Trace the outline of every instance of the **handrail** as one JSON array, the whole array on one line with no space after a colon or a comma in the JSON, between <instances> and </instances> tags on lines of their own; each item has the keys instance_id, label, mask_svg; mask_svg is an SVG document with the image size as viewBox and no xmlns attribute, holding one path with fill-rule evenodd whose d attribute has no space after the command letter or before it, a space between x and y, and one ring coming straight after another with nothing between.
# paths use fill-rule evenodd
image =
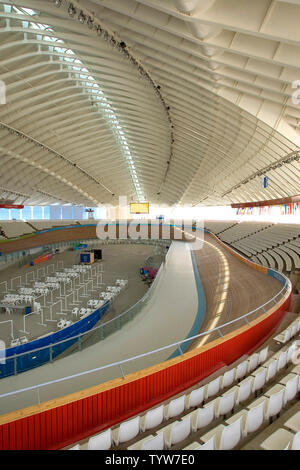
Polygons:
<instances>
[{"instance_id":1,"label":"handrail","mask_svg":"<svg viewBox=\"0 0 300 470\"><path fill-rule=\"evenodd\" d=\"M286 282L282 289L273 297L262 305L244 315L241 316L222 325L194 336L185 339L154 350L112 363L93 369L85 371L48 382L46 382L29 387L5 393L0 395L0 399L28 391L37 390L39 395L39 389L51 384L58 383L82 376L86 375L110 368L116 366L121 366L125 364L141 358L146 357L171 348L178 347L187 342L213 333L214 332L220 332L221 329L226 327L246 318L262 309L271 302L274 302L277 297L287 291L290 286L288 281L286 278Z\"/></svg>"},{"instance_id":2,"label":"handrail","mask_svg":"<svg viewBox=\"0 0 300 470\"><path fill-rule=\"evenodd\" d=\"M29 387L5 393L0 395L0 398L3 398L21 393L26 391L37 390L38 392L38 403L39 401L39 389L51 384L62 382L103 370L116 366L120 367L123 378L124 376L122 365L144 357L146 357L171 348L177 347L180 351L180 345L198 338L212 334L214 332L218 332L220 336L222 336L221 329L243 320L249 325L248 317L262 309L265 313L265 307L272 302L276 305L278 296L284 296L284 293L288 291L290 287L290 282L287 277L273 269L268 268L269 273L271 271L285 279L285 282L281 290L274 296L266 302L253 310L241 316L222 325L194 336L176 342L148 352L129 358L125 359L93 369L85 371L48 382L39 384ZM239 257L244 259L248 263L258 266L260 266L243 256L235 250L230 247L221 240L214 234L212 235L223 245ZM85 333L67 339L57 343L40 348L35 351L46 349L70 340L82 337ZM152 289L150 289L137 303L126 311L119 315L119 318L132 309L147 296ZM89 330L90 333L117 319L118 317L115 318L93 329ZM22 355L34 352L34 350L21 354ZM18 355L12 356L12 358L19 356Z\"/></svg>"}]
</instances>

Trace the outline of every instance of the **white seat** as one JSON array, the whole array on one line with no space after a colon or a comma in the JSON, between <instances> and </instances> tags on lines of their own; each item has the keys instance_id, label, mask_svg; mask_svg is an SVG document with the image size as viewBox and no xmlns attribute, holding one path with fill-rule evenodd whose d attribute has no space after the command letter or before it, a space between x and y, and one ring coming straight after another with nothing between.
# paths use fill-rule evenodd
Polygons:
<instances>
[{"instance_id":1,"label":"white seat","mask_svg":"<svg viewBox=\"0 0 300 470\"><path fill-rule=\"evenodd\" d=\"M266 363L261 367L265 367L267 371L266 379L266 383L267 382L273 378L276 374L278 369L278 360L276 359L272 359L272 358Z\"/></svg>"},{"instance_id":2,"label":"white seat","mask_svg":"<svg viewBox=\"0 0 300 470\"><path fill-rule=\"evenodd\" d=\"M215 436L216 442L216 450L230 450L236 447L240 441L242 437L242 417L240 417L230 425L226 426L222 424L217 427L213 429L205 435L201 437L201 441L207 442L213 436Z\"/></svg>"},{"instance_id":3,"label":"white seat","mask_svg":"<svg viewBox=\"0 0 300 470\"><path fill-rule=\"evenodd\" d=\"M236 368L232 368L231 370L225 372L223 376L221 378L221 386L222 388L226 388L232 384L234 382L236 373Z\"/></svg>"},{"instance_id":4,"label":"white seat","mask_svg":"<svg viewBox=\"0 0 300 470\"><path fill-rule=\"evenodd\" d=\"M194 442L188 446L183 449L184 450L216 450L215 441L215 436L212 436L212 438L208 440L205 444L202 444L202 445L197 442Z\"/></svg>"},{"instance_id":5,"label":"white seat","mask_svg":"<svg viewBox=\"0 0 300 470\"><path fill-rule=\"evenodd\" d=\"M184 411L185 407L185 395L182 395L182 396L176 399L171 400L170 404L165 405L164 412L165 421L173 417L180 415Z\"/></svg>"},{"instance_id":6,"label":"white seat","mask_svg":"<svg viewBox=\"0 0 300 470\"><path fill-rule=\"evenodd\" d=\"M215 416L215 408L216 404L215 400L214 400L203 407L195 410L188 415L186 416L190 416L191 420L191 427L193 432L195 432L199 429L208 425L214 420Z\"/></svg>"},{"instance_id":7,"label":"white seat","mask_svg":"<svg viewBox=\"0 0 300 470\"><path fill-rule=\"evenodd\" d=\"M259 364L261 364L267 360L268 352L269 348L268 346L266 347L259 352Z\"/></svg>"},{"instance_id":8,"label":"white seat","mask_svg":"<svg viewBox=\"0 0 300 470\"><path fill-rule=\"evenodd\" d=\"M236 391L235 389L233 390L228 392L222 396L216 399L216 406L215 417L218 418L219 416L223 416L233 410L236 403Z\"/></svg>"},{"instance_id":9,"label":"white seat","mask_svg":"<svg viewBox=\"0 0 300 470\"><path fill-rule=\"evenodd\" d=\"M139 441L133 445L127 448L127 450L163 450L164 448L164 434L161 432L155 436L151 435Z\"/></svg>"},{"instance_id":10,"label":"white seat","mask_svg":"<svg viewBox=\"0 0 300 470\"><path fill-rule=\"evenodd\" d=\"M237 404L242 403L248 399L252 392L254 377L250 376L245 379L238 384L237 397Z\"/></svg>"},{"instance_id":11,"label":"white seat","mask_svg":"<svg viewBox=\"0 0 300 470\"><path fill-rule=\"evenodd\" d=\"M297 331L297 324L293 323L295 324L290 325L291 333L291 338L292 338L296 335Z\"/></svg>"},{"instance_id":12,"label":"white seat","mask_svg":"<svg viewBox=\"0 0 300 470\"><path fill-rule=\"evenodd\" d=\"M139 434L140 426L140 417L138 416L130 420L124 422L120 424L120 426L116 429L112 431L112 435L115 445L119 445L119 443L125 442L130 440L134 438Z\"/></svg>"},{"instance_id":13,"label":"white seat","mask_svg":"<svg viewBox=\"0 0 300 470\"><path fill-rule=\"evenodd\" d=\"M81 444L76 444L76 445L68 449L69 450L81 450L80 445Z\"/></svg>"},{"instance_id":14,"label":"white seat","mask_svg":"<svg viewBox=\"0 0 300 470\"><path fill-rule=\"evenodd\" d=\"M280 385L281 383L284 387L284 405L289 401L294 399L296 396L298 392L299 388L299 376L294 374L288 374L287 376L282 379L281 378Z\"/></svg>"},{"instance_id":15,"label":"white seat","mask_svg":"<svg viewBox=\"0 0 300 470\"><path fill-rule=\"evenodd\" d=\"M291 332L288 328L281 333L275 337L274 338L275 341L279 343L284 344L290 340L291 336Z\"/></svg>"},{"instance_id":16,"label":"white seat","mask_svg":"<svg viewBox=\"0 0 300 470\"><path fill-rule=\"evenodd\" d=\"M266 381L267 371L265 368L261 367L251 374L254 378L254 380L252 386L252 393L254 393L257 391L262 389Z\"/></svg>"},{"instance_id":17,"label":"white seat","mask_svg":"<svg viewBox=\"0 0 300 470\"><path fill-rule=\"evenodd\" d=\"M186 409L193 408L191 407L196 407L202 404L204 400L204 387L205 386L201 387L192 391L191 393L186 396Z\"/></svg>"},{"instance_id":18,"label":"white seat","mask_svg":"<svg viewBox=\"0 0 300 470\"><path fill-rule=\"evenodd\" d=\"M190 435L191 431L191 427L190 416L188 415L180 421L176 421L162 429L163 433L164 433L165 443L166 448L169 449L173 445L177 444L185 439Z\"/></svg>"},{"instance_id":19,"label":"white seat","mask_svg":"<svg viewBox=\"0 0 300 470\"><path fill-rule=\"evenodd\" d=\"M91 437L88 442L88 450L108 450L111 448L112 442L112 433L111 429L109 429L97 435Z\"/></svg>"},{"instance_id":20,"label":"white seat","mask_svg":"<svg viewBox=\"0 0 300 470\"><path fill-rule=\"evenodd\" d=\"M256 369L259 363L259 354L255 353L251 355L248 360L248 373L252 372L255 368Z\"/></svg>"},{"instance_id":21,"label":"white seat","mask_svg":"<svg viewBox=\"0 0 300 470\"><path fill-rule=\"evenodd\" d=\"M220 376L218 377L207 384L205 386L205 399L207 400L209 398L218 394L220 390L221 386L221 378Z\"/></svg>"},{"instance_id":22,"label":"white seat","mask_svg":"<svg viewBox=\"0 0 300 470\"><path fill-rule=\"evenodd\" d=\"M262 442L260 446L265 450L283 450L289 447L289 445L293 442L294 436L292 433L284 429L280 428L270 435L267 439Z\"/></svg>"},{"instance_id":23,"label":"white seat","mask_svg":"<svg viewBox=\"0 0 300 470\"><path fill-rule=\"evenodd\" d=\"M249 433L257 431L263 423L265 419L265 405L263 401L256 406L248 410L242 410L238 413L227 420L226 419L226 423L231 424L242 416L242 433L245 438Z\"/></svg>"},{"instance_id":24,"label":"white seat","mask_svg":"<svg viewBox=\"0 0 300 470\"><path fill-rule=\"evenodd\" d=\"M242 361L236 368L236 373L235 380L239 380L245 377L247 373L248 363L247 361Z\"/></svg>"},{"instance_id":25,"label":"white seat","mask_svg":"<svg viewBox=\"0 0 300 470\"><path fill-rule=\"evenodd\" d=\"M296 342L294 342L286 349L287 357L287 363L288 363L292 361L294 352L298 349L297 348Z\"/></svg>"},{"instance_id":26,"label":"white seat","mask_svg":"<svg viewBox=\"0 0 300 470\"><path fill-rule=\"evenodd\" d=\"M297 432L294 436L291 446L291 450L300 450L300 432Z\"/></svg>"},{"instance_id":27,"label":"white seat","mask_svg":"<svg viewBox=\"0 0 300 470\"><path fill-rule=\"evenodd\" d=\"M140 422L140 428L142 432L146 432L144 431L157 427L155 426L159 426L162 422L164 418L164 406L162 405L157 408L148 411L145 415L141 417Z\"/></svg>"},{"instance_id":28,"label":"white seat","mask_svg":"<svg viewBox=\"0 0 300 470\"><path fill-rule=\"evenodd\" d=\"M269 419L279 414L282 409L284 405L284 388L280 389L275 386L273 393L272 389L268 391L268 397L266 396L261 397L257 400L251 403L248 407L248 409L251 409L259 404L263 401L265 408L265 419Z\"/></svg>"},{"instance_id":29,"label":"white seat","mask_svg":"<svg viewBox=\"0 0 300 470\"><path fill-rule=\"evenodd\" d=\"M287 352L285 351L279 351L279 352L273 355L272 358L276 358L278 361L278 366L277 371L278 371L285 367L287 363Z\"/></svg>"}]
</instances>

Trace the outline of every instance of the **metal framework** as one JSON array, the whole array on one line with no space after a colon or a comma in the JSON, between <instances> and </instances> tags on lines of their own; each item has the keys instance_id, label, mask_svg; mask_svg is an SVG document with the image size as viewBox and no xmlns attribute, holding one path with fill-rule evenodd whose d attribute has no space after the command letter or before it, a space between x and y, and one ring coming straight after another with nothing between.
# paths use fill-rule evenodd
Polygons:
<instances>
[{"instance_id":1,"label":"metal framework","mask_svg":"<svg viewBox=\"0 0 300 470\"><path fill-rule=\"evenodd\" d=\"M0 106L0 186L17 195L27 205L50 204L64 201L81 205L118 204L118 195L125 195L134 200L165 204L225 204L286 197L300 193L300 132L300 105L292 103L293 81L300 79L298 18L300 13L299 1L292 0L80 0L55 2L51 0L0 0L0 77L6 86L7 104ZM259 183L263 175L269 176L269 188L262 188Z\"/></svg>"}]
</instances>

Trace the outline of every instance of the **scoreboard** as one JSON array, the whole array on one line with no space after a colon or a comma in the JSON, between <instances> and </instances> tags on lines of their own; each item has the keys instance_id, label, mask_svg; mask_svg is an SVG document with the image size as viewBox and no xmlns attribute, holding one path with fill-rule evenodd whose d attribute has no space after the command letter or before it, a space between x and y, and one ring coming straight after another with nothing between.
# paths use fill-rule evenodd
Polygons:
<instances>
[{"instance_id":1,"label":"scoreboard","mask_svg":"<svg viewBox=\"0 0 300 470\"><path fill-rule=\"evenodd\" d=\"M147 202L143 202L145 203L130 203L130 213L133 214L149 214L149 203Z\"/></svg>"}]
</instances>

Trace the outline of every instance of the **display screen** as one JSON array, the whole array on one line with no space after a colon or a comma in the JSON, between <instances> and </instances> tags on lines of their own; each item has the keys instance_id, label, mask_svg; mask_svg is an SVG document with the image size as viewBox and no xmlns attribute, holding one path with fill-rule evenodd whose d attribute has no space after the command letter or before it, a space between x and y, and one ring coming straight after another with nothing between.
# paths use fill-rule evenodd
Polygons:
<instances>
[{"instance_id":1,"label":"display screen","mask_svg":"<svg viewBox=\"0 0 300 470\"><path fill-rule=\"evenodd\" d=\"M149 214L149 203L130 203L130 213L133 214Z\"/></svg>"}]
</instances>

